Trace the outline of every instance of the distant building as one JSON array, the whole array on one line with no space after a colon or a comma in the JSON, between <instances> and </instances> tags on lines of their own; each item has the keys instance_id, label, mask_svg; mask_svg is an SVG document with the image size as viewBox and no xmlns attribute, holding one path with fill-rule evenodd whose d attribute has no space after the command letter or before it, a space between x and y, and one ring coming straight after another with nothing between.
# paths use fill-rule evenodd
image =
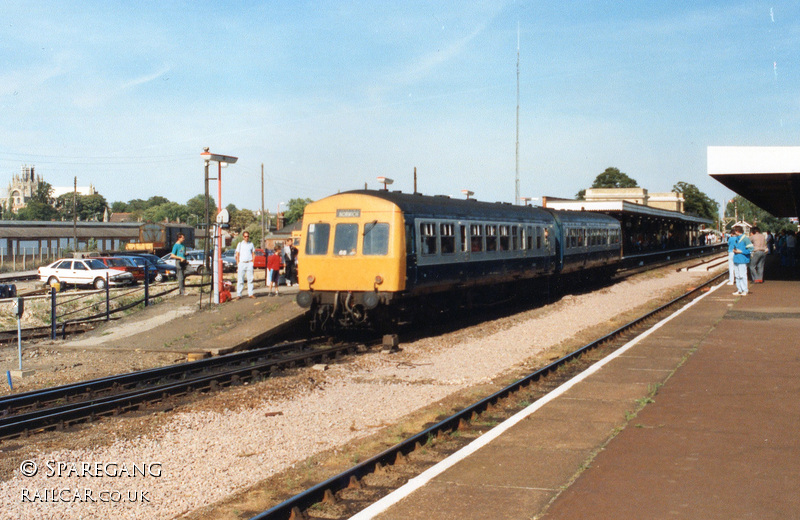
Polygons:
<instances>
[{"instance_id":1,"label":"distant building","mask_svg":"<svg viewBox=\"0 0 800 520\"><path fill-rule=\"evenodd\" d=\"M36 175L34 166L23 165L21 168L21 173L13 176L11 181L8 186L5 197L0 197L0 205L9 210L15 213L26 206L29 200L35 195L39 182L43 181L40 175ZM53 187L51 196L56 199L58 196L76 191L81 195L93 195L98 193L92 184L88 186L70 187Z\"/></svg>"},{"instance_id":2,"label":"distant building","mask_svg":"<svg viewBox=\"0 0 800 520\"><path fill-rule=\"evenodd\" d=\"M658 193L649 193L645 188L636 188L591 188L586 190L584 199L588 202L601 201L625 201L645 206L669 210L684 213L684 199L682 194L676 192Z\"/></svg>"}]
</instances>

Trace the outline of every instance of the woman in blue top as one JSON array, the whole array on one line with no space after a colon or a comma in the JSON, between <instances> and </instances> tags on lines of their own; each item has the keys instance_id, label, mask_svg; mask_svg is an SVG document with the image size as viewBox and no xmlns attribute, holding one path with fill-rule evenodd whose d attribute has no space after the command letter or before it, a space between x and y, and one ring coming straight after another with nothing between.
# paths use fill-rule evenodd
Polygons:
<instances>
[{"instance_id":1,"label":"woman in blue top","mask_svg":"<svg viewBox=\"0 0 800 520\"><path fill-rule=\"evenodd\" d=\"M735 280L737 291L732 294L736 295L748 295L748 265L750 262L751 253L754 247L748 237L744 236L742 226L734 226L733 230L735 234L734 236L733 251L734 255L733 259Z\"/></svg>"}]
</instances>

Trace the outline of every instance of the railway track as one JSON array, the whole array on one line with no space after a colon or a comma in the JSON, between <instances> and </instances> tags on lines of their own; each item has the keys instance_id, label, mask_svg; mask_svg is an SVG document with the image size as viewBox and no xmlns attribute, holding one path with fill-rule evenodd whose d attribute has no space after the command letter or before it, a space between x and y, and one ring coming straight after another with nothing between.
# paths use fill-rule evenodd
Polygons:
<instances>
[{"instance_id":1,"label":"railway track","mask_svg":"<svg viewBox=\"0 0 800 520\"><path fill-rule=\"evenodd\" d=\"M294 496L255 516L250 520L275 520L311 518L348 518L404 484L414 477L544 395L559 385L587 368L643 332L665 315L686 304L728 273L723 273L681 296L599 338L448 417L444 418L378 454Z\"/></svg>"},{"instance_id":2,"label":"railway track","mask_svg":"<svg viewBox=\"0 0 800 520\"><path fill-rule=\"evenodd\" d=\"M0 439L19 437L64 428L103 416L116 415L190 393L211 391L222 387L236 385L270 376L288 368L326 362L365 348L363 343L342 343L334 345L321 345L316 337L316 343L308 340L297 341L186 363L97 379L78 383L7 396L0 398Z\"/></svg>"}]
</instances>

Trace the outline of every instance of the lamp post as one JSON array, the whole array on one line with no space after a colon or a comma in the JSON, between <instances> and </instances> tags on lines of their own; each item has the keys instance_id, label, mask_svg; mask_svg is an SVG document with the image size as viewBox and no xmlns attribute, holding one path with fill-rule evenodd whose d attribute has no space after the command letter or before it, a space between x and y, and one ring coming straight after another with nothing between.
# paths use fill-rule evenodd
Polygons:
<instances>
[{"instance_id":1,"label":"lamp post","mask_svg":"<svg viewBox=\"0 0 800 520\"><path fill-rule=\"evenodd\" d=\"M467 200L471 199L469 198L474 195L474 192L470 190L466 189L462 189L461 192L461 193L465 195Z\"/></svg>"},{"instance_id":2,"label":"lamp post","mask_svg":"<svg viewBox=\"0 0 800 520\"><path fill-rule=\"evenodd\" d=\"M233 164L239 161L237 157L216 154L212 154L206 146L201 154L205 168L206 206L206 220L207 230L209 225L208 204L208 180L209 162L216 162L218 165L218 175L217 179L218 195L217 203L218 205L218 216L222 211L221 188L221 169L229 164ZM222 256L221 258L222 245L221 224L216 227L216 238L214 250L213 279L213 303L219 304L219 294L222 288ZM205 235L208 237L208 230ZM208 250L207 245L204 249Z\"/></svg>"}]
</instances>

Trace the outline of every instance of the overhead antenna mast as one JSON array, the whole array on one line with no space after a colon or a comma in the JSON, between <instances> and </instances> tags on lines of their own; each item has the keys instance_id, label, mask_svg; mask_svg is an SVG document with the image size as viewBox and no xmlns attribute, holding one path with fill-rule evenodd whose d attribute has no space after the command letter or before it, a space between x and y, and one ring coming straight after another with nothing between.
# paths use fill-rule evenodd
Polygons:
<instances>
[{"instance_id":1,"label":"overhead antenna mast","mask_svg":"<svg viewBox=\"0 0 800 520\"><path fill-rule=\"evenodd\" d=\"M515 173L515 205L520 205L520 188L519 165L519 120L520 98L519 78L520 76L520 34L519 21L518 23L517 61L516 70L517 77L516 88L517 105L516 106L516 139L515 160L516 164Z\"/></svg>"}]
</instances>

